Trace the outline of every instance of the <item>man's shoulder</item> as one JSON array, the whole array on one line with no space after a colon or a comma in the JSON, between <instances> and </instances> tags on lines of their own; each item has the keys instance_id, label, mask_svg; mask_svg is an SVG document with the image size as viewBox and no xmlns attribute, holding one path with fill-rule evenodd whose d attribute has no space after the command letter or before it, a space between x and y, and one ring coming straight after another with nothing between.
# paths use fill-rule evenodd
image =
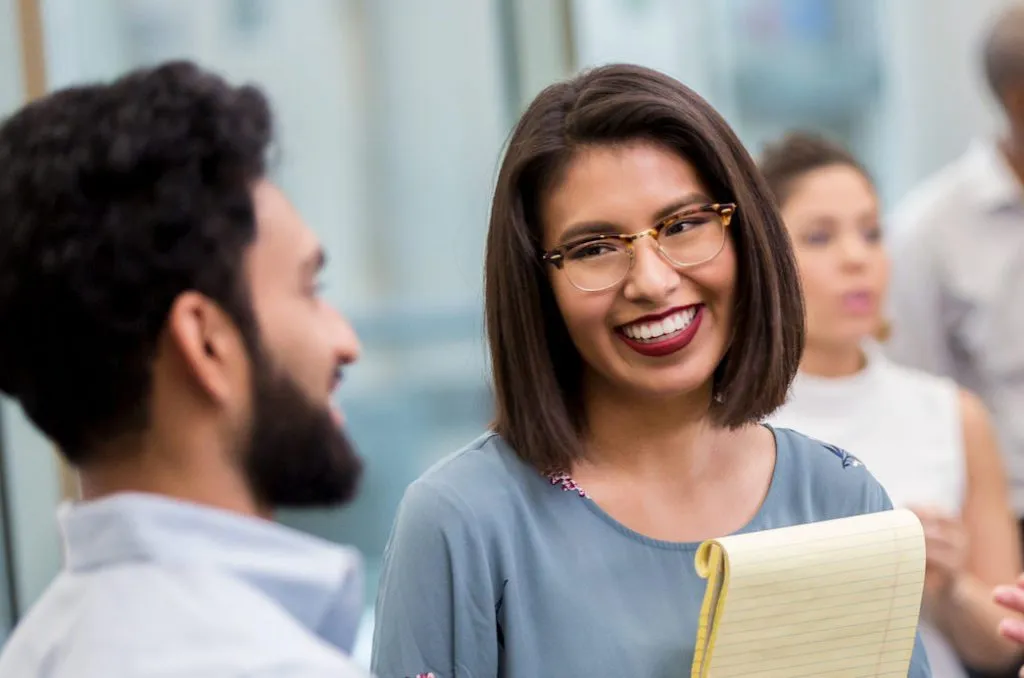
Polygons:
<instances>
[{"instance_id":1,"label":"man's shoulder","mask_svg":"<svg viewBox=\"0 0 1024 678\"><path fill-rule=\"evenodd\" d=\"M180 675L167 669L179 666L181 676L318 676L330 673L348 678L361 678L366 675L348 658L306 630L283 611L236 580L207 570L180 568L173 569L142 563L58 577L17 627L0 654L0 678L31 676L35 678L138 678Z\"/></svg>"},{"instance_id":2,"label":"man's shoulder","mask_svg":"<svg viewBox=\"0 0 1024 678\"><path fill-rule=\"evenodd\" d=\"M895 243L917 240L934 236L945 229L960 227L965 219L972 219L977 209L976 167L981 161L981 157L990 150L979 142L958 158L929 175L909 190L895 206L887 219L887 229Z\"/></svg>"}]
</instances>

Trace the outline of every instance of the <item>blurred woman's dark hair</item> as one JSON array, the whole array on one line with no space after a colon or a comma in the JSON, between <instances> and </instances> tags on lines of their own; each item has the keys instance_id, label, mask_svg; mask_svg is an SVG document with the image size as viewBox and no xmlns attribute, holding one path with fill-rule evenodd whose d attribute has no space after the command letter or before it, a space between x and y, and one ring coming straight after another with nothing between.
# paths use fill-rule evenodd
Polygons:
<instances>
[{"instance_id":1,"label":"blurred woman's dark hair","mask_svg":"<svg viewBox=\"0 0 1024 678\"><path fill-rule=\"evenodd\" d=\"M871 182L871 176L864 166L842 145L821 134L805 131L791 131L777 141L767 144L761 155L760 169L780 206L790 197L794 184L803 176L815 170L835 166L848 166L858 171Z\"/></svg>"},{"instance_id":2,"label":"blurred woman's dark hair","mask_svg":"<svg viewBox=\"0 0 1024 678\"><path fill-rule=\"evenodd\" d=\"M799 283L789 239L768 188L748 152L722 117L700 95L664 74L638 66L612 65L590 70L544 89L527 109L512 133L500 170L492 206L485 264L486 321L496 398L496 430L522 459L544 472L566 471L582 453L581 438L586 429L581 394L583 362L570 338L554 298L542 257L541 200L562 181L567 167L582 148L639 141L654 142L692 163L716 201L738 204L730 229L737 260L734 319L731 343L713 378L714 400L710 414L717 424L732 428L762 419L782 404L798 366L803 345L804 317Z\"/></svg>"}]
</instances>

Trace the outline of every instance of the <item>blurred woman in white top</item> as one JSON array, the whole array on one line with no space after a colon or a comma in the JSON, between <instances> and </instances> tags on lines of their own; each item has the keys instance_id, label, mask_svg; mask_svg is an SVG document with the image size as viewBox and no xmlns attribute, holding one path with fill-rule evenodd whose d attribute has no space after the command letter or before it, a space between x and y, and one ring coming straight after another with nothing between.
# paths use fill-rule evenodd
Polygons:
<instances>
[{"instance_id":1,"label":"blurred woman in white top","mask_svg":"<svg viewBox=\"0 0 1024 678\"><path fill-rule=\"evenodd\" d=\"M925 529L927 560L921 634L936 678L966 677L965 665L982 670L1001 670L1020 660L1018 648L997 633L1002 613L992 600L992 586L1013 582L1021 569L1019 539L992 428L985 408L975 396L958 388L953 382L888 362L877 344L887 325L881 316L890 267L882 242L878 198L867 172L847 151L823 138L803 133L789 135L766 149L761 168L777 199L794 245L806 302L807 327L805 351L787 403L771 421L845 448L860 460L889 493L895 505L915 510Z\"/></svg>"}]
</instances>

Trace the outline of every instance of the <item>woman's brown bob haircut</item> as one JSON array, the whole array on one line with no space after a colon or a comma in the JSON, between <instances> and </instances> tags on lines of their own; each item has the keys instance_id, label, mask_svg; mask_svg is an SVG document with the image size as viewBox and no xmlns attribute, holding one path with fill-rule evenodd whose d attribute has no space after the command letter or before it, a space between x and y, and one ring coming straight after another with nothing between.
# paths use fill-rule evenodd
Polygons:
<instances>
[{"instance_id":1,"label":"woman's brown bob haircut","mask_svg":"<svg viewBox=\"0 0 1024 678\"><path fill-rule=\"evenodd\" d=\"M714 376L715 401L709 414L718 425L733 428L762 419L782 404L797 369L803 345L803 304L790 243L769 191L749 154L721 116L696 93L668 76L639 66L611 65L588 71L545 89L533 101L513 130L500 170L492 206L485 261L486 320L496 399L496 430L522 459L543 472L566 472L583 453L581 438L587 429L581 397L582 360L570 338L555 301L542 259L541 199L556 186L579 148L636 141L654 142L679 154L694 165L716 201L738 204L730 230L737 257L733 340Z\"/></svg>"}]
</instances>

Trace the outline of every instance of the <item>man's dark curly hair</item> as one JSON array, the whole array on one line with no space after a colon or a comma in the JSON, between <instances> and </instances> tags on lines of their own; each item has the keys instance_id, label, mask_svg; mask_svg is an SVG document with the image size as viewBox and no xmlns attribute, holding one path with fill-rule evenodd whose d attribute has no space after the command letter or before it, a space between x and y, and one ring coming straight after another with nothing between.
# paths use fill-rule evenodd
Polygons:
<instances>
[{"instance_id":1,"label":"man's dark curly hair","mask_svg":"<svg viewBox=\"0 0 1024 678\"><path fill-rule=\"evenodd\" d=\"M58 445L71 464L82 464L100 442L147 427L154 354L171 306L180 294L193 289L216 302L236 323L250 346L256 340L255 322L243 273L243 256L256 231L251 188L265 173L266 154L272 135L272 116L266 99L255 87L232 87L218 77L185 61L130 73L111 83L76 87L58 91L21 109L0 126L0 391L17 398L33 422Z\"/></svg>"}]
</instances>

